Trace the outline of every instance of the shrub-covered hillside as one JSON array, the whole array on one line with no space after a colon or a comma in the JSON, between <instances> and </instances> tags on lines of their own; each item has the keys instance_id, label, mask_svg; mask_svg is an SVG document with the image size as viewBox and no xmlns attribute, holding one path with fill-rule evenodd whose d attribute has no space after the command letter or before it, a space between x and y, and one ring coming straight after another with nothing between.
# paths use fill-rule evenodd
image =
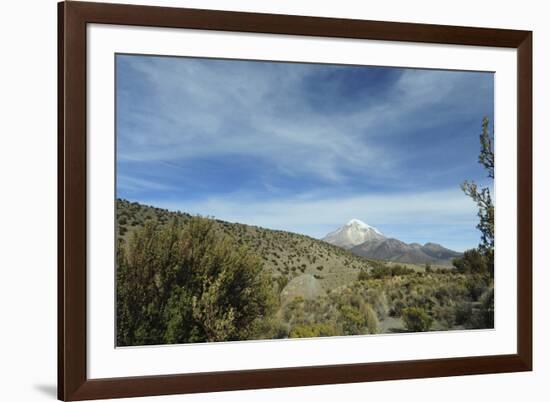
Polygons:
<instances>
[{"instance_id":1,"label":"shrub-covered hillside","mask_svg":"<svg viewBox=\"0 0 550 402\"><path fill-rule=\"evenodd\" d=\"M245 245L262 259L264 269L272 274L282 284L302 274L310 275L319 281L321 287L326 290L348 283L357 278L358 273L369 268L372 264L366 259L355 255L345 250L322 241L307 236L289 232L266 229L254 226L215 220L216 229L222 233L233 238L238 245ZM192 216L185 213L170 211L123 200L117 200L117 218L119 237L126 242L131 238L131 234L138 228L142 227L146 221L150 221L165 225L169 224L175 217L186 223Z\"/></svg>"},{"instance_id":2,"label":"shrub-covered hillside","mask_svg":"<svg viewBox=\"0 0 550 402\"><path fill-rule=\"evenodd\" d=\"M117 342L118 346L239 340L310 337L493 327L493 281L487 258L476 250L467 251L452 270L410 264L406 265L371 260L353 255L345 250L306 236L178 213L122 200L117 200Z\"/></svg>"}]
</instances>

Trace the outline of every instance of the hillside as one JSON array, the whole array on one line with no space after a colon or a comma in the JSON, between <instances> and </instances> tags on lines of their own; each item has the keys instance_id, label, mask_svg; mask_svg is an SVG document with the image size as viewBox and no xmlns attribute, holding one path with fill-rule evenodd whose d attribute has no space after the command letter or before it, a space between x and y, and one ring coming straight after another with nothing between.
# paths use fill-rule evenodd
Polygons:
<instances>
[{"instance_id":1,"label":"hillside","mask_svg":"<svg viewBox=\"0 0 550 402\"><path fill-rule=\"evenodd\" d=\"M305 276L299 281L306 281L312 286L319 287L324 291L329 290L356 280L359 273L372 267L372 263L368 259L355 255L348 251L320 240L299 234L282 231L267 229L255 226L216 220L216 224L221 232L234 238L237 243L245 245L261 257L264 263L264 269L271 273L278 280L281 289L289 282L298 277ZM147 219L165 225L176 217L184 222L190 219L191 215L180 212L176 212L119 199L117 203L117 220L120 239L127 241L133 231L142 226ZM319 286L311 284L319 281Z\"/></svg>"},{"instance_id":2,"label":"hillside","mask_svg":"<svg viewBox=\"0 0 550 402\"><path fill-rule=\"evenodd\" d=\"M407 264L371 259L355 255L349 250L303 235L207 218L202 218L117 199L117 227L121 250L126 252L117 255L117 346L215 341L352 335L474 328L491 328L493 324L493 285L490 277L483 274L468 274L466 270L429 268L419 264ZM422 250L436 258L441 257L445 251L435 244L417 245L406 245ZM194 233L182 243L174 243L174 239L183 239L186 233ZM359 224L367 237L370 229ZM270 275L249 275L245 272L266 273ZM179 225L170 225L177 218ZM148 221L160 226L147 225Z\"/></svg>"}]
</instances>

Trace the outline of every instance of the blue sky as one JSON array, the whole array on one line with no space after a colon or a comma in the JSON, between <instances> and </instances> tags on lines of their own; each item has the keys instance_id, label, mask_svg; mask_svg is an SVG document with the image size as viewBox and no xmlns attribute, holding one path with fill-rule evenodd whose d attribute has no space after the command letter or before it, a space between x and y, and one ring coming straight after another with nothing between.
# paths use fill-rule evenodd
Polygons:
<instances>
[{"instance_id":1,"label":"blue sky","mask_svg":"<svg viewBox=\"0 0 550 402\"><path fill-rule=\"evenodd\" d=\"M479 240L475 205L460 191L459 184L467 178L487 185L486 174L477 161L482 116L493 117L493 73L488 73L357 66L347 66L126 55L116 55L117 147L117 197L170 209L305 234L319 238L353 218L363 220L389 236L408 242L437 242L459 251L476 246Z\"/></svg>"}]
</instances>

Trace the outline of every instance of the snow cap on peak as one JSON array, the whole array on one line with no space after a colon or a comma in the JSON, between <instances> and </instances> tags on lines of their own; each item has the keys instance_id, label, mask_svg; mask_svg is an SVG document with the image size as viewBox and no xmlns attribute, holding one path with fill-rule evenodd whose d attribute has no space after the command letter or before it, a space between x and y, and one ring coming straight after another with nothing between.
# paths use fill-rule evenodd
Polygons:
<instances>
[{"instance_id":1,"label":"snow cap on peak","mask_svg":"<svg viewBox=\"0 0 550 402\"><path fill-rule=\"evenodd\" d=\"M358 219L352 218L347 224L348 226L355 225L353 224L360 226L368 228L370 226L368 225L362 221Z\"/></svg>"},{"instance_id":2,"label":"snow cap on peak","mask_svg":"<svg viewBox=\"0 0 550 402\"><path fill-rule=\"evenodd\" d=\"M382 233L375 228L356 218L350 220L347 224L328 234L322 239L329 243L348 249L370 240L375 241L381 240L386 238Z\"/></svg>"},{"instance_id":3,"label":"snow cap on peak","mask_svg":"<svg viewBox=\"0 0 550 402\"><path fill-rule=\"evenodd\" d=\"M370 230L375 232L378 234L383 236L381 232L376 228L367 224L359 219L353 218L348 222L346 226L355 226L365 231L369 231Z\"/></svg>"}]
</instances>

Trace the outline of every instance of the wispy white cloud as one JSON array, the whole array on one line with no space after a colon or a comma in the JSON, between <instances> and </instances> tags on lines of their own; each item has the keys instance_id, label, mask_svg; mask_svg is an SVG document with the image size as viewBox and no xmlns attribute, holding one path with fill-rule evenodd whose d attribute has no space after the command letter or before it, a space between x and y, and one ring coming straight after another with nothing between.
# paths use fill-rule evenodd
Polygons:
<instances>
[{"instance_id":1,"label":"wispy white cloud","mask_svg":"<svg viewBox=\"0 0 550 402\"><path fill-rule=\"evenodd\" d=\"M397 193L381 195L362 194L349 197L330 197L317 193L312 193L274 200L260 200L238 194L231 197L212 197L202 200L188 201L144 200L144 202L172 210L178 210L190 213L211 216L227 221L245 223L275 229L295 231L315 237L323 237L328 231L340 226L352 218L357 218L381 228L399 225L415 227L443 224L449 226L474 228L476 221L476 206L456 188L438 191Z\"/></svg>"},{"instance_id":2,"label":"wispy white cloud","mask_svg":"<svg viewBox=\"0 0 550 402\"><path fill-rule=\"evenodd\" d=\"M132 192L136 192L146 190L168 190L172 189L172 187L163 183L158 181L139 178L118 174L117 177L117 189Z\"/></svg>"},{"instance_id":3,"label":"wispy white cloud","mask_svg":"<svg viewBox=\"0 0 550 402\"><path fill-rule=\"evenodd\" d=\"M129 87L118 86L118 143L117 156L124 175L119 177L119 189L144 193L136 195L136 200L171 209L214 216L227 220L304 233L319 237L353 217L384 227L446 225L450 227L470 227L470 233L475 233L476 212L473 205L457 188L464 178L479 178L463 174L466 168L471 173L476 166L477 133L472 133L467 151L471 161L458 158L447 164L443 155L457 153L457 149L448 149L457 131L435 135L438 130L449 130L457 120L464 128L464 118L475 121L492 108L492 93L487 86L492 81L475 79L475 74L402 69L385 83L383 93L370 92L334 91L347 73L323 76L319 79L334 80L313 90L304 87L315 70L310 66L297 64L220 62L207 62L199 60L133 56L120 59L125 63L125 74L133 74ZM223 192L201 180L210 174L201 175L193 182L193 168L201 169L201 160L227 167L232 160L250 161L251 170L258 163L254 176L244 188L225 187ZM443 140L441 146L434 148L419 162L420 155L439 138ZM316 107L316 102L330 102L330 108ZM224 180L223 173L212 181L218 184ZM150 167L155 167L144 176L140 174ZM430 132L422 142L416 138ZM316 186L320 187L318 193L310 190ZM424 166L413 172L420 162ZM131 170L141 164L141 170Z\"/></svg>"},{"instance_id":4,"label":"wispy white cloud","mask_svg":"<svg viewBox=\"0 0 550 402\"><path fill-rule=\"evenodd\" d=\"M124 111L121 122L130 121L133 129L118 130L124 146L119 153L120 160L149 161L237 155L255 157L269 163L283 175L309 174L328 181L344 181L346 176L345 171L362 171L371 176L388 178L397 175L401 159L407 156L406 149L386 146L382 138L389 138L397 132L402 133L406 121L409 129L436 124L446 116L434 115L428 119L418 112L430 105L436 105L444 100L453 103L448 95L464 84L464 76L434 71L405 70L387 96L374 104L366 102L364 107L359 106L348 112L328 115L312 108L305 102L301 85L311 70L300 65L271 64L268 71L255 68L254 63L226 64L207 63L190 59L177 64L166 58L131 58L132 67L152 89L145 111L138 108ZM119 96L125 97L123 87Z\"/></svg>"}]
</instances>

